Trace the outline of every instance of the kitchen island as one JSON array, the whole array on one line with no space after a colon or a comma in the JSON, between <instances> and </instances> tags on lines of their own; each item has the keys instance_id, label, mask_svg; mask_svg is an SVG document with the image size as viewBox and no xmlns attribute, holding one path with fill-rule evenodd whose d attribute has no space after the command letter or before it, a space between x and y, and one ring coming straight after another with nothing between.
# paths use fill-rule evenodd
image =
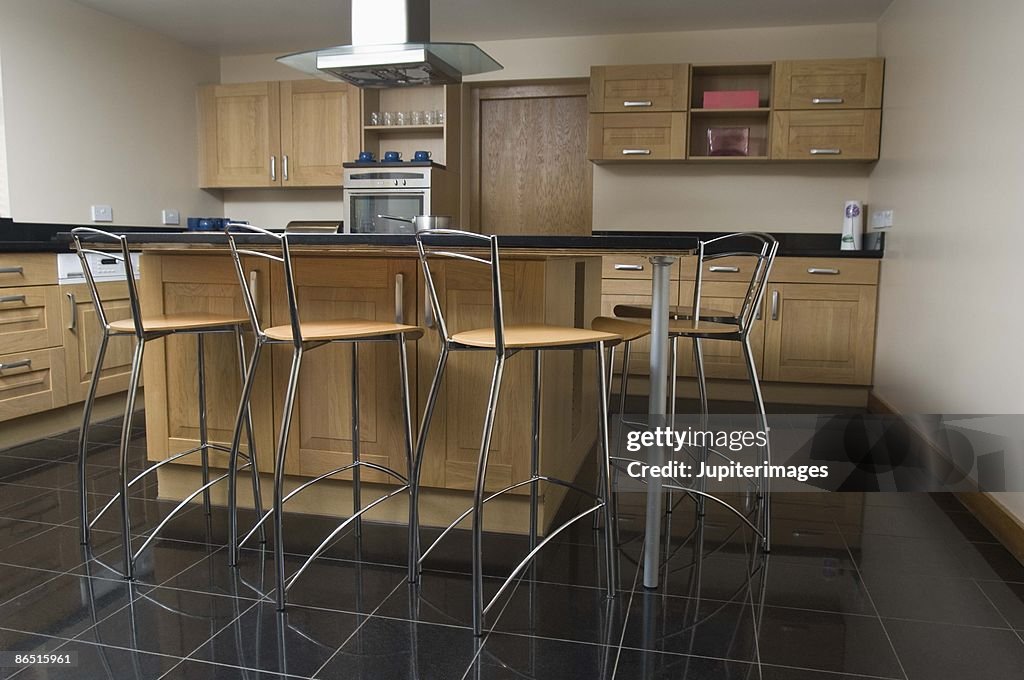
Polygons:
<instances>
[{"instance_id":1,"label":"kitchen island","mask_svg":"<svg viewBox=\"0 0 1024 680\"><path fill-rule=\"evenodd\" d=\"M355 317L429 325L424 286L411 236L295 234L291 236L300 312L304 320ZM695 245L693 237L511 237L502 238L502 276L506 323L587 326L600 312L602 254L688 254ZM485 352L452 356L428 441L422 475L421 518L425 525L445 525L467 507L474 477L492 359ZM143 251L141 282L144 315L192 312L245 314L237 278L223 234L129 234L129 243ZM333 346L309 355L300 383L285 469L292 485L352 461L348 387L351 367L348 351ZM545 358L541 383L542 404L541 451L543 472L565 479L574 479L595 441L596 392L593 379L594 357L587 352L554 352ZM149 347L144 360L146 419L150 460L161 460L198 444L198 431L195 343L171 336ZM384 344L360 349L362 459L404 471L397 349ZM515 356L508 363L498 408L487 486L496 490L529 476L531 361ZM451 331L490 325L490 276L484 267L470 262L444 262L435 275ZM288 348L275 347L259 368L252 400L259 468L270 472L288 366ZM229 442L239 391L239 369L230 337L209 339L206 348L210 435L214 441ZM264 323L288 323L281 272L264 258L249 257L242 262ZM414 409L418 421L438 356L439 339L431 327L409 355ZM341 474L338 482L312 487L289 504L295 511L344 514L351 506L350 485ZM525 532L528 524L527 493L500 497L485 518L488 530ZM160 469L160 494L180 498L196 487L199 473L196 465L170 464ZM566 493L562 487L542 488L541 524L549 526ZM376 506L369 516L386 521L405 521L404 499ZM239 238L252 248L271 247L269 239L249 235ZM213 452L212 464L225 467L226 456ZM386 481L365 471L363 483ZM243 484L240 504L251 504Z\"/></svg>"}]
</instances>

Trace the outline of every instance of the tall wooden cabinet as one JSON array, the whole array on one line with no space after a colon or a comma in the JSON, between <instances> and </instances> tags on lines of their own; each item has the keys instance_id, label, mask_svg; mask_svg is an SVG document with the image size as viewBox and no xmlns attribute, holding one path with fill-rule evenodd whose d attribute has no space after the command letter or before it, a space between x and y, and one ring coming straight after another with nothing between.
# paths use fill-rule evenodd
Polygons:
<instances>
[{"instance_id":1,"label":"tall wooden cabinet","mask_svg":"<svg viewBox=\"0 0 1024 680\"><path fill-rule=\"evenodd\" d=\"M358 89L344 83L334 83L317 80L301 80L202 86L198 94L200 147L199 160L200 187L208 188L337 186L341 184L342 163L355 157L359 147L360 94Z\"/></svg>"}]
</instances>

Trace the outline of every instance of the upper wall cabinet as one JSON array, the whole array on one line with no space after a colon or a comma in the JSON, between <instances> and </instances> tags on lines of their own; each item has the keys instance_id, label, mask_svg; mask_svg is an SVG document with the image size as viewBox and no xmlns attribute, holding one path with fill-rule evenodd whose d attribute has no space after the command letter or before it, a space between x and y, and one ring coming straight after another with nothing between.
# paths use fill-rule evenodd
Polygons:
<instances>
[{"instance_id":1,"label":"upper wall cabinet","mask_svg":"<svg viewBox=\"0 0 1024 680\"><path fill-rule=\"evenodd\" d=\"M312 80L202 86L199 91L198 100L200 123L200 186L204 188L282 187L332 187L341 185L342 162L355 156L359 141L359 90L347 84Z\"/></svg>"},{"instance_id":2,"label":"upper wall cabinet","mask_svg":"<svg viewBox=\"0 0 1024 680\"><path fill-rule=\"evenodd\" d=\"M880 58L790 61L739 64L595 66L591 69L588 157L593 162L683 161L740 162L805 161L874 161L879 155L882 91L884 62Z\"/></svg>"},{"instance_id":3,"label":"upper wall cabinet","mask_svg":"<svg viewBox=\"0 0 1024 680\"><path fill-rule=\"evenodd\" d=\"M777 62L776 67L773 107L779 109L881 109L884 61L880 58L858 59L794 61Z\"/></svg>"}]
</instances>

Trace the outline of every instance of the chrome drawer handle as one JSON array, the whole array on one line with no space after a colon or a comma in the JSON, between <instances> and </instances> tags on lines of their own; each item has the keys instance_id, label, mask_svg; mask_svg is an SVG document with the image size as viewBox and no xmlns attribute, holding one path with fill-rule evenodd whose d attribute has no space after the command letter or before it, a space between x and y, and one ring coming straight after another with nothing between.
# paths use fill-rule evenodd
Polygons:
<instances>
[{"instance_id":1,"label":"chrome drawer handle","mask_svg":"<svg viewBox=\"0 0 1024 680\"><path fill-rule=\"evenodd\" d=\"M9 295L7 296L0 296L0 303L18 302L25 303L27 299L25 295Z\"/></svg>"},{"instance_id":2,"label":"chrome drawer handle","mask_svg":"<svg viewBox=\"0 0 1024 680\"><path fill-rule=\"evenodd\" d=\"M17 368L31 368L32 364L32 359L26 359L7 363L0 363L0 371Z\"/></svg>"},{"instance_id":3,"label":"chrome drawer handle","mask_svg":"<svg viewBox=\"0 0 1024 680\"><path fill-rule=\"evenodd\" d=\"M270 157L270 181L277 181L276 163L276 156L272 155Z\"/></svg>"},{"instance_id":4,"label":"chrome drawer handle","mask_svg":"<svg viewBox=\"0 0 1024 680\"><path fill-rule=\"evenodd\" d=\"M739 267L733 266L709 266L709 272L722 273L737 273L740 271Z\"/></svg>"},{"instance_id":5,"label":"chrome drawer handle","mask_svg":"<svg viewBox=\"0 0 1024 680\"><path fill-rule=\"evenodd\" d=\"M779 293L776 289L772 292L771 313L771 320L778 320L779 306Z\"/></svg>"},{"instance_id":6,"label":"chrome drawer handle","mask_svg":"<svg viewBox=\"0 0 1024 680\"><path fill-rule=\"evenodd\" d=\"M824 275L838 275L840 272L840 270L835 268L820 268L812 267L807 269L807 274Z\"/></svg>"},{"instance_id":7,"label":"chrome drawer handle","mask_svg":"<svg viewBox=\"0 0 1024 680\"><path fill-rule=\"evenodd\" d=\"M15 266L11 267L0 267L0 274L23 274L24 270L22 266Z\"/></svg>"},{"instance_id":8,"label":"chrome drawer handle","mask_svg":"<svg viewBox=\"0 0 1024 680\"><path fill-rule=\"evenodd\" d=\"M615 264L613 268L617 271L644 271L644 265L640 264Z\"/></svg>"},{"instance_id":9,"label":"chrome drawer handle","mask_svg":"<svg viewBox=\"0 0 1024 680\"><path fill-rule=\"evenodd\" d=\"M653 105L653 102L650 100L628 100L623 102L623 107L649 107Z\"/></svg>"},{"instance_id":10,"label":"chrome drawer handle","mask_svg":"<svg viewBox=\"0 0 1024 680\"><path fill-rule=\"evenodd\" d=\"M621 153L624 155L651 155L651 149L642 149L638 148L636 149L623 149Z\"/></svg>"},{"instance_id":11,"label":"chrome drawer handle","mask_svg":"<svg viewBox=\"0 0 1024 680\"><path fill-rule=\"evenodd\" d=\"M837 148L823 149L819 148L815 148L810 150L810 155L841 155L842 150Z\"/></svg>"},{"instance_id":12,"label":"chrome drawer handle","mask_svg":"<svg viewBox=\"0 0 1024 680\"><path fill-rule=\"evenodd\" d=\"M394 292L395 296L395 322L398 324L404 324L404 275L398 272L395 276Z\"/></svg>"},{"instance_id":13,"label":"chrome drawer handle","mask_svg":"<svg viewBox=\"0 0 1024 680\"><path fill-rule=\"evenodd\" d=\"M283 155L282 162L282 173L283 181L289 181L289 159L288 155Z\"/></svg>"},{"instance_id":14,"label":"chrome drawer handle","mask_svg":"<svg viewBox=\"0 0 1024 680\"><path fill-rule=\"evenodd\" d=\"M76 332L77 320L77 307L75 297L73 292L68 292L66 296L69 302L70 319L67 328L72 333Z\"/></svg>"},{"instance_id":15,"label":"chrome drawer handle","mask_svg":"<svg viewBox=\"0 0 1024 680\"><path fill-rule=\"evenodd\" d=\"M840 104L844 103L844 99L840 97L815 97L817 98L812 98L811 103L817 105L836 104Z\"/></svg>"}]
</instances>

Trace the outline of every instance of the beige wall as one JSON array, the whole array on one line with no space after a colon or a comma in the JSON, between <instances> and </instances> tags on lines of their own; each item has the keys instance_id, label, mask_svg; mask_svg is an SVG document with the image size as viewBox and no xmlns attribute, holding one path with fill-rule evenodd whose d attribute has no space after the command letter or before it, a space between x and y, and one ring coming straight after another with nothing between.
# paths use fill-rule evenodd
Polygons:
<instances>
[{"instance_id":1,"label":"beige wall","mask_svg":"<svg viewBox=\"0 0 1024 680\"><path fill-rule=\"evenodd\" d=\"M2 68L2 59L0 59L0 217L10 217L10 211L8 187L6 146L4 120L3 93Z\"/></svg>"},{"instance_id":2,"label":"beige wall","mask_svg":"<svg viewBox=\"0 0 1024 680\"><path fill-rule=\"evenodd\" d=\"M816 166L722 166L660 165L656 166L595 166L593 223L596 229L722 230L755 228L776 231L836 231L838 239L843 201L850 199L868 200L868 165ZM574 77L587 77L592 64L683 62L771 61L776 59L875 56L877 31L873 23L843 25L594 36L480 42L480 46L505 66L504 70L471 78L466 81ZM302 192L284 197L281 192L225 191L225 215L277 227L292 219L331 219L340 216L340 201L335 192ZM234 82L303 77L274 62L274 54L222 58L221 82Z\"/></svg>"},{"instance_id":3,"label":"beige wall","mask_svg":"<svg viewBox=\"0 0 1024 680\"><path fill-rule=\"evenodd\" d=\"M1020 195L1024 179L1024 144L1018 132L1024 113L1024 92L1014 84L1024 61L1024 45L1018 31L1024 23L1024 4L1017 0L980 0L968 4L954 0L895 0L879 24L879 51L887 60L882 156L869 181L873 206L894 208L897 223L889 236L880 289L875 388L879 395L903 413L1024 413L1024 354L1020 350L1024 326L1021 310L1021 254L1024 250ZM1001 494L998 499L1024 520L1024 494ZM1020 454L1009 457L1019 483L1024 483Z\"/></svg>"},{"instance_id":4,"label":"beige wall","mask_svg":"<svg viewBox=\"0 0 1024 680\"><path fill-rule=\"evenodd\" d=\"M216 57L188 49L171 40L67 0L0 0L0 43L4 46L3 81L11 211L18 221L81 223L90 221L90 204L105 203L113 206L116 225L159 225L161 208L177 208L183 215L219 215L222 211L220 197L197 189L195 89L198 83L217 81L220 63Z\"/></svg>"}]
</instances>

